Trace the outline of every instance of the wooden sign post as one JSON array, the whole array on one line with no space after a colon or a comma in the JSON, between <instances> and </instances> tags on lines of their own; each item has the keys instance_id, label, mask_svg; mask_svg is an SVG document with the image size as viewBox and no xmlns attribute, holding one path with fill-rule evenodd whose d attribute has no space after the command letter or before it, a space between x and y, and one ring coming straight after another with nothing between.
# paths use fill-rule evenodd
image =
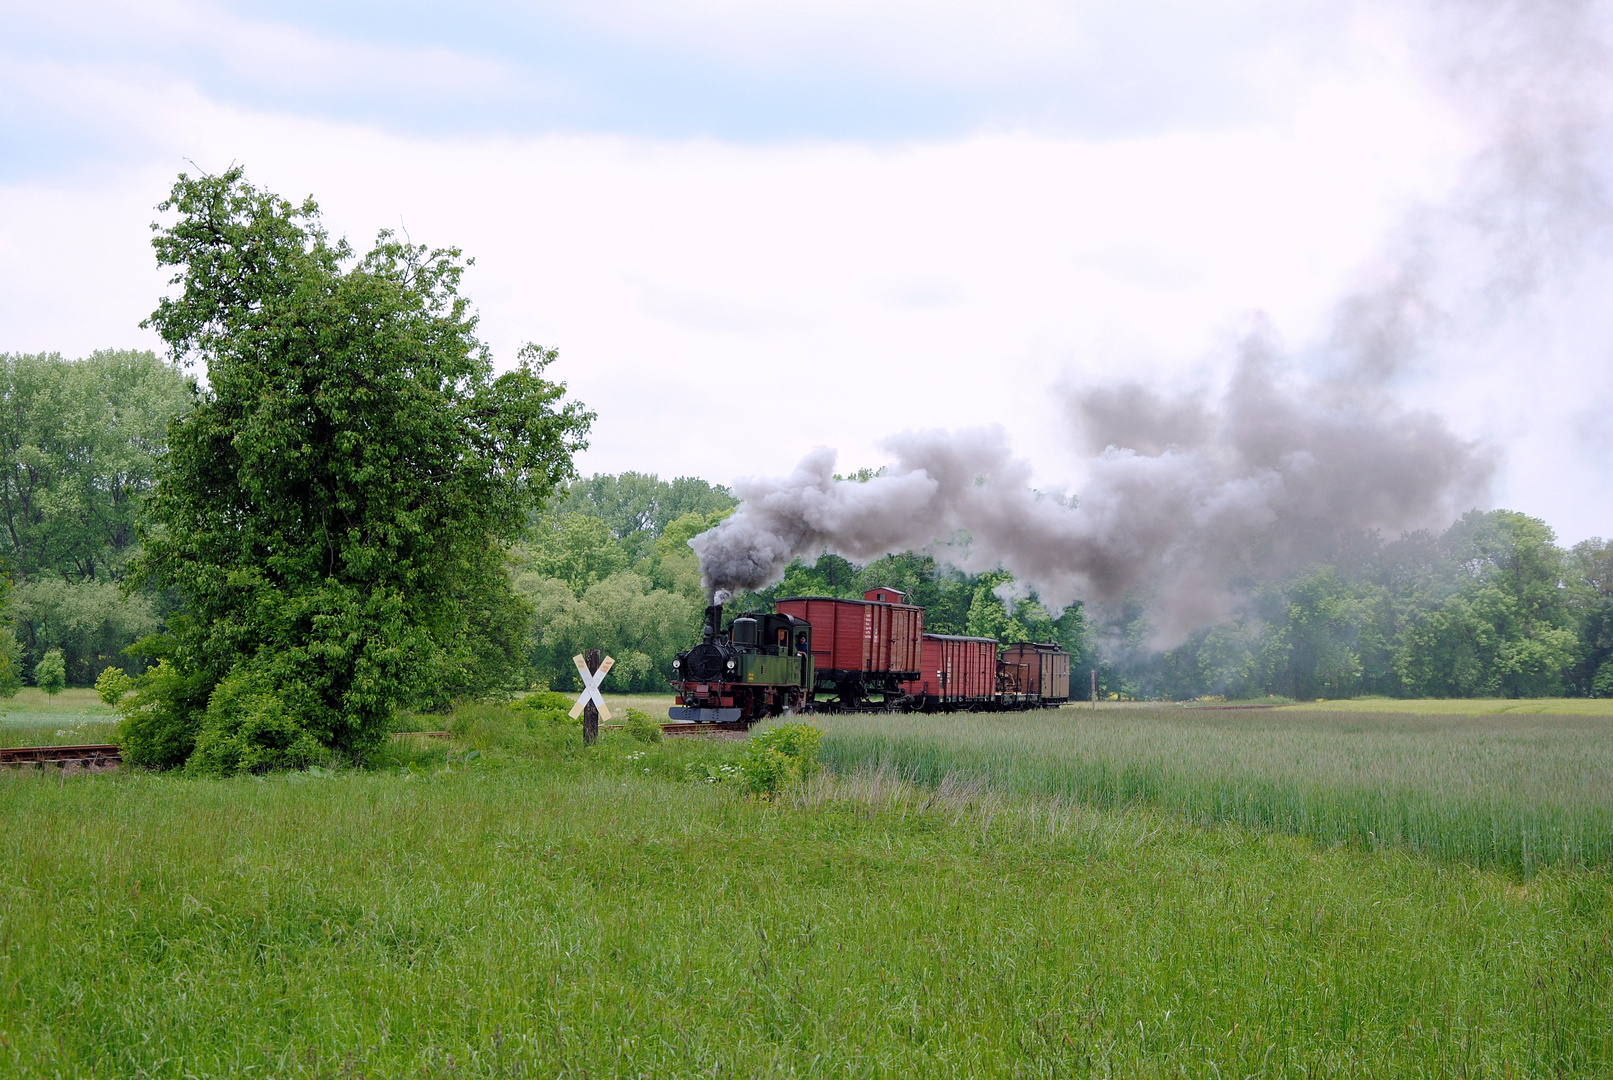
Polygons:
<instances>
[{"instance_id":1,"label":"wooden sign post","mask_svg":"<svg viewBox=\"0 0 1613 1080\"><path fill-rule=\"evenodd\" d=\"M610 720L611 714L599 690L600 684L613 665L614 659L606 655L601 661L601 650L590 649L574 658L574 663L584 684L584 689L569 714L573 718L583 716L583 734L585 744L592 745L597 741L600 719Z\"/></svg>"}]
</instances>

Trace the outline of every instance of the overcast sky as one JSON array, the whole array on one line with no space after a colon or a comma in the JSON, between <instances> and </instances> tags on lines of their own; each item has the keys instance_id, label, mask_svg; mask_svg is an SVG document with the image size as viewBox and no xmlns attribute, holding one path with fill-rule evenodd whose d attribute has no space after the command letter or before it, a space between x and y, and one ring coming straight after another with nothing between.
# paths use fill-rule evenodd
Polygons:
<instances>
[{"instance_id":1,"label":"overcast sky","mask_svg":"<svg viewBox=\"0 0 1613 1080\"><path fill-rule=\"evenodd\" d=\"M1613 314L1602 182L1608 158L1603 5L1565 0L1431 0L1427 5L1247 0L950 3L897 0L599 0L542 4L72 3L0 5L0 352L157 346L138 325L164 287L149 248L149 224L175 173L244 164L250 179L290 197L316 196L332 229L362 244L384 227L476 257L465 285L501 363L529 339L561 350L554 373L600 414L584 471L642 470L728 482L741 475L785 473L814 445L835 447L846 470L882 463L881 439L905 429L1001 424L1044 488L1080 489L1086 466L1067 408L1070 389L1126 377L1211 395L1225 380L1239 337L1264 324L1289 356L1294 378L1340 378L1339 305L1417 281L1410 340L1373 386L1491 446L1502 462L1490 502L1544 517L1567 541L1613 532Z\"/></svg>"}]
</instances>

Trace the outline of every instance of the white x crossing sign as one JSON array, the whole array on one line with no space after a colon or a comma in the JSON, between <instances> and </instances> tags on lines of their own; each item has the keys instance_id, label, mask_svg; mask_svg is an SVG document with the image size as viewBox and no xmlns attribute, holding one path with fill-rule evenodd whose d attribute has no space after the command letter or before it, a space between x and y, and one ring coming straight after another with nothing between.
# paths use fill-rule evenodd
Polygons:
<instances>
[{"instance_id":1,"label":"white x crossing sign","mask_svg":"<svg viewBox=\"0 0 1613 1080\"><path fill-rule=\"evenodd\" d=\"M600 684L615 662L611 656L604 657L597 672L589 673L583 656L579 654L574 657L574 661L585 688L568 714L574 719L579 717L590 700L597 704L600 720L607 721L611 720L611 714L599 690Z\"/></svg>"}]
</instances>

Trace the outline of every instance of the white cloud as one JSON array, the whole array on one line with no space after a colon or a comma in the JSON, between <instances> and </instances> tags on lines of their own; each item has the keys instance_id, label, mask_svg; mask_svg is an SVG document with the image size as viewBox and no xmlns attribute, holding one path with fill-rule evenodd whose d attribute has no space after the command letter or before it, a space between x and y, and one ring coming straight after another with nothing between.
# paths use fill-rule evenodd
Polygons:
<instances>
[{"instance_id":1,"label":"white cloud","mask_svg":"<svg viewBox=\"0 0 1613 1080\"><path fill-rule=\"evenodd\" d=\"M389 45L322 34L290 22L240 17L220 5L179 0L62 0L53 4L31 5L16 12L13 42L23 37L56 43L42 52L69 51L75 64L99 63L127 70L166 71L171 79L211 68L256 85L304 95L361 91L367 93L402 88L459 94L508 92L515 82L502 64L488 58L434 46ZM12 53L14 61L27 62L28 56Z\"/></svg>"}]
</instances>

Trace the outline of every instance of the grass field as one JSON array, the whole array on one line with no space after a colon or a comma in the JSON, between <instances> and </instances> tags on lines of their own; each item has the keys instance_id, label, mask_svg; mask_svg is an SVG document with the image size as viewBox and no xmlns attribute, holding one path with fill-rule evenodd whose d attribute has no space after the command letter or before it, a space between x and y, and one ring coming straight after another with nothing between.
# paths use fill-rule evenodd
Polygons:
<instances>
[{"instance_id":1,"label":"grass field","mask_svg":"<svg viewBox=\"0 0 1613 1080\"><path fill-rule=\"evenodd\" d=\"M1364 792L1393 792L1429 829L1472 839L1471 795L1488 787L1519 821L1589 821L1607 806L1609 724L1592 718L1155 710L946 717L821 717L831 770L769 804L704 779L744 745L683 739L647 746L614 732L589 749L572 733L536 733L507 708L476 706L444 720L456 739L395 744L375 769L209 780L131 772L96 775L0 774L0 1074L20 1076L1275 1077L1613 1076L1613 874L1589 868L1416 851L1425 841L1317 843L1304 824L1383 812ZM1311 816L1273 828L1242 825L1230 809L1285 791ZM1071 783L1103 771L1158 781L1148 798ZM1220 784L1226 805L1202 802Z\"/></svg>"},{"instance_id":2,"label":"grass field","mask_svg":"<svg viewBox=\"0 0 1613 1080\"><path fill-rule=\"evenodd\" d=\"M1233 826L1201 827L1156 810L1109 810L967 790L920 791L877 777L824 778L776 806L679 778L692 757L730 752L724 745L647 747L611 738L593 752L526 764L492 757L428 770L208 781L136 774L57 779L20 774L0 782L0 1061L11 1076L294 1076L1605 1076L1613 1066L1613 890L1603 876L1545 871L1528 883L1393 853L1335 849Z\"/></svg>"},{"instance_id":3,"label":"grass field","mask_svg":"<svg viewBox=\"0 0 1613 1080\"><path fill-rule=\"evenodd\" d=\"M0 746L57 745L116 741L115 726L117 718L91 688L69 688L52 697L37 688L25 687L10 699L0 699ZM630 707L639 709L664 722L674 699L671 694L605 694L607 704L618 716ZM396 727L403 731L425 731L442 729L448 722L446 717L430 714L404 714Z\"/></svg>"},{"instance_id":4,"label":"grass field","mask_svg":"<svg viewBox=\"0 0 1613 1080\"><path fill-rule=\"evenodd\" d=\"M68 688L53 697L34 687L25 687L9 699L0 699L0 746L57 745L80 743L101 743L115 741L113 730L116 718L92 688Z\"/></svg>"},{"instance_id":5,"label":"grass field","mask_svg":"<svg viewBox=\"0 0 1613 1080\"><path fill-rule=\"evenodd\" d=\"M1086 710L1075 706L1035 713L934 716L825 716L817 721L826 731L823 756L840 771L883 770L929 786L950 775L983 779L1000 791L1068 796L1099 806L1157 805L1199 822L1232 821L1256 828L1274 828L1328 842L1405 846L1443 858L1530 873L1542 863L1604 868L1613 860L1613 716L1495 713L1484 716L1376 711L1347 712L1342 704L1332 709L1195 710L1178 707Z\"/></svg>"},{"instance_id":6,"label":"grass field","mask_svg":"<svg viewBox=\"0 0 1613 1080\"><path fill-rule=\"evenodd\" d=\"M1333 712L1337 711L1423 715L1468 716L1512 715L1595 716L1613 718L1613 698L1461 699L1399 699L1375 697L1332 701L1305 702L1281 707L1284 712Z\"/></svg>"}]
</instances>

